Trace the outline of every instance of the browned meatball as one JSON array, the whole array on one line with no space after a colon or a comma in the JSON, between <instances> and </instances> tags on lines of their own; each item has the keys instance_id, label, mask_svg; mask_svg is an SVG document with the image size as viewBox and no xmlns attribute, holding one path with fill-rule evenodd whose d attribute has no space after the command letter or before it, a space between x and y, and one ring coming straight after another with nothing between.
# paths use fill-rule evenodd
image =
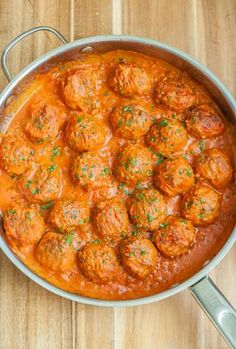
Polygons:
<instances>
[{"instance_id":1,"label":"browned meatball","mask_svg":"<svg viewBox=\"0 0 236 349\"><path fill-rule=\"evenodd\" d=\"M21 244L26 244L24 243L31 244L37 242L42 236L46 229L43 219L39 212L32 208L27 207L17 203L13 203L7 210L4 215L4 227L8 238L18 241Z\"/></svg>"},{"instance_id":2,"label":"browned meatball","mask_svg":"<svg viewBox=\"0 0 236 349\"><path fill-rule=\"evenodd\" d=\"M144 69L133 64L118 64L112 75L109 80L109 83L113 90L118 93L122 96L127 97L133 97L137 95L147 95L151 93L152 86L152 82L151 78L148 73Z\"/></svg>"},{"instance_id":3,"label":"browned meatball","mask_svg":"<svg viewBox=\"0 0 236 349\"><path fill-rule=\"evenodd\" d=\"M118 241L125 236L126 236L129 229L129 220L127 211L125 207L120 200L116 198L112 198L101 202L97 205L94 211L93 218L94 225L99 235L103 240L108 241L114 242Z\"/></svg>"},{"instance_id":4,"label":"browned meatball","mask_svg":"<svg viewBox=\"0 0 236 349\"><path fill-rule=\"evenodd\" d=\"M208 180L214 187L218 188L222 188L226 186L232 179L233 174L233 170L228 155L219 149L215 148L204 151L206 152L201 153L197 159L196 170L198 175Z\"/></svg>"},{"instance_id":5,"label":"browned meatball","mask_svg":"<svg viewBox=\"0 0 236 349\"><path fill-rule=\"evenodd\" d=\"M101 283L110 282L108 281L114 280L117 276L119 272L119 266L115 250L111 247L101 243L90 243L85 246L82 250L78 252L79 265L81 269L85 276L94 282Z\"/></svg>"},{"instance_id":6,"label":"browned meatball","mask_svg":"<svg viewBox=\"0 0 236 349\"><path fill-rule=\"evenodd\" d=\"M219 135L223 132L225 127L223 121L215 109L211 106L207 104L202 104L192 109L187 113L186 120L187 130L191 133L198 138L211 138Z\"/></svg>"},{"instance_id":7,"label":"browned meatball","mask_svg":"<svg viewBox=\"0 0 236 349\"><path fill-rule=\"evenodd\" d=\"M156 167L153 178L155 186L159 189L165 194L169 196L173 196L184 193L190 189L194 185L195 179L194 173L192 168L188 161L179 155L178 157L166 159L163 163Z\"/></svg>"},{"instance_id":8,"label":"browned meatball","mask_svg":"<svg viewBox=\"0 0 236 349\"><path fill-rule=\"evenodd\" d=\"M164 156L168 156L174 153L182 150L187 143L188 139L188 135L185 129L179 121L172 119L166 119L162 119L152 126L146 136L146 141L149 146L156 152L160 153Z\"/></svg>"},{"instance_id":9,"label":"browned meatball","mask_svg":"<svg viewBox=\"0 0 236 349\"><path fill-rule=\"evenodd\" d=\"M173 76L165 76L157 85L155 89L156 102L164 105L168 107L173 110L181 112L193 106L196 102L196 95L193 87L189 84L188 80L184 74L180 75L181 74Z\"/></svg>"},{"instance_id":10,"label":"browned meatball","mask_svg":"<svg viewBox=\"0 0 236 349\"><path fill-rule=\"evenodd\" d=\"M31 141L37 143L41 143L54 140L57 138L59 130L62 124L65 119L65 115L63 111L60 107L56 105L43 102L39 102L36 104L32 105L30 118L27 123L25 129L27 135Z\"/></svg>"},{"instance_id":11,"label":"browned meatball","mask_svg":"<svg viewBox=\"0 0 236 349\"><path fill-rule=\"evenodd\" d=\"M70 200L60 200L55 203L53 208L49 216L49 220L53 226L61 231L68 231L79 226L82 226L88 223L90 219L90 211L87 203L83 200L74 201Z\"/></svg>"},{"instance_id":12,"label":"browned meatball","mask_svg":"<svg viewBox=\"0 0 236 349\"><path fill-rule=\"evenodd\" d=\"M132 220L137 226L152 231L158 228L159 224L165 219L166 213L166 204L165 200L161 194L155 189L150 188L148 189L144 189L136 191L131 199L129 210L129 213Z\"/></svg>"},{"instance_id":13,"label":"browned meatball","mask_svg":"<svg viewBox=\"0 0 236 349\"><path fill-rule=\"evenodd\" d=\"M182 212L185 217L190 220L193 224L200 225L207 225L213 223L218 217L220 213L221 203L221 196L211 188L209 186L202 184L198 184L190 189L190 191L185 194L183 199L182 206Z\"/></svg>"},{"instance_id":14,"label":"browned meatball","mask_svg":"<svg viewBox=\"0 0 236 349\"><path fill-rule=\"evenodd\" d=\"M158 258L158 254L156 248L150 240L143 238L139 239L132 239L123 241L120 247L120 251L122 262L125 268L133 276L139 279L143 279L147 277L154 269L157 263Z\"/></svg>"},{"instance_id":15,"label":"browned meatball","mask_svg":"<svg viewBox=\"0 0 236 349\"><path fill-rule=\"evenodd\" d=\"M189 249L195 242L195 234L194 227L191 222L185 219L179 217L173 216L168 216L165 221L155 233L154 237L157 248L166 256L172 258L180 256L186 253Z\"/></svg>"},{"instance_id":16,"label":"browned meatball","mask_svg":"<svg viewBox=\"0 0 236 349\"><path fill-rule=\"evenodd\" d=\"M72 176L75 182L76 182L83 187L88 190L109 186L111 182L111 172L107 160L99 155L98 153L90 151L90 152L83 153L74 159L71 170Z\"/></svg>"},{"instance_id":17,"label":"browned meatball","mask_svg":"<svg viewBox=\"0 0 236 349\"><path fill-rule=\"evenodd\" d=\"M145 135L148 131L153 122L153 118L149 115L147 113L144 108L136 104L132 103L131 104L123 103L119 107L115 109L111 115L111 122L113 129L115 135L121 137L132 140L136 140Z\"/></svg>"},{"instance_id":18,"label":"browned meatball","mask_svg":"<svg viewBox=\"0 0 236 349\"><path fill-rule=\"evenodd\" d=\"M35 252L37 260L45 267L61 273L72 270L75 264L76 258L76 250L71 241L72 240L68 240L68 236L60 233L50 232L44 234L37 247Z\"/></svg>"},{"instance_id":19,"label":"browned meatball","mask_svg":"<svg viewBox=\"0 0 236 349\"><path fill-rule=\"evenodd\" d=\"M62 84L62 92L64 96L67 105L71 108L75 110L82 110L86 112L91 111L91 106L93 103L93 99L96 92L99 89L100 83L99 66L83 65L78 68L67 73L64 80Z\"/></svg>"},{"instance_id":20,"label":"browned meatball","mask_svg":"<svg viewBox=\"0 0 236 349\"><path fill-rule=\"evenodd\" d=\"M152 158L151 154L149 150L143 146L139 144L129 145L124 148L118 155L114 170L114 174L120 182L124 182L129 185L135 185L139 181L145 180L148 177L152 175Z\"/></svg>"},{"instance_id":21,"label":"browned meatball","mask_svg":"<svg viewBox=\"0 0 236 349\"><path fill-rule=\"evenodd\" d=\"M5 170L6 170L8 174L12 174L19 175L26 171L29 166L34 154L34 152L26 143L23 139L16 136L12 134L6 134L3 139L0 145L0 162Z\"/></svg>"},{"instance_id":22,"label":"browned meatball","mask_svg":"<svg viewBox=\"0 0 236 349\"><path fill-rule=\"evenodd\" d=\"M22 176L19 182L19 186L21 190L27 199L32 202L36 203L40 203L49 202L54 200L58 198L60 193L61 188L60 171L56 165L44 164L37 164L30 169L25 173Z\"/></svg>"},{"instance_id":23,"label":"browned meatball","mask_svg":"<svg viewBox=\"0 0 236 349\"><path fill-rule=\"evenodd\" d=\"M75 151L81 152L96 149L102 147L104 143L106 138L106 134L105 127L104 123L92 116L88 114L82 113L73 113L70 118L67 125L66 132L66 136L69 144Z\"/></svg>"}]
</instances>

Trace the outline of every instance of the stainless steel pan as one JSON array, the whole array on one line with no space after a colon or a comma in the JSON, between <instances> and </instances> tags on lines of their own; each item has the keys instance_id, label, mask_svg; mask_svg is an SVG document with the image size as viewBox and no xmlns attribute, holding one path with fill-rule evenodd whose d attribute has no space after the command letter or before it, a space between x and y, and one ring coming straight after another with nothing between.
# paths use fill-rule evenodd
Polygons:
<instances>
[{"instance_id":1,"label":"stainless steel pan","mask_svg":"<svg viewBox=\"0 0 236 349\"><path fill-rule=\"evenodd\" d=\"M2 92L0 96L0 110L3 109L8 99L12 94L19 93L29 81L33 79L36 73L43 71L48 67L54 65L58 62L77 58L79 52L87 51L104 52L119 49L132 50L156 57L161 58L186 71L196 80L203 84L210 93L213 98L236 127L235 102L232 96L226 88L215 75L206 68L185 53L154 40L129 36L114 36L110 35L89 37L68 43L66 39L58 32L54 28L42 26L30 29L13 39L5 48L2 54L1 59L2 69L10 83L7 86ZM52 285L35 274L23 264L11 250L8 246L2 235L0 235L0 246L2 250L6 255L15 265L19 269L34 281L51 292L74 301L99 306L131 306L149 303L167 298L180 292L188 288L197 301L202 307L229 344L232 348L236 348L236 314L235 310L225 298L207 275L224 257L233 245L236 240L236 229L234 229L224 245L214 258L206 263L200 271L190 278L166 291L147 297L136 299L120 301L109 301L89 298L68 292L62 290ZM54 34L62 41L63 45L51 51L34 61L13 78L8 68L7 61L8 54L12 47L25 37L37 31L48 31Z\"/></svg>"}]
</instances>

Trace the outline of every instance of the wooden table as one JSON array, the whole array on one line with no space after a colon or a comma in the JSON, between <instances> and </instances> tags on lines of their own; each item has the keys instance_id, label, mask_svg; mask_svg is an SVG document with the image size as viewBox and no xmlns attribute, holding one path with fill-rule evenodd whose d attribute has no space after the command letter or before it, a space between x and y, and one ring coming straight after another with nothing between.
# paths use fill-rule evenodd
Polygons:
<instances>
[{"instance_id":1,"label":"wooden table","mask_svg":"<svg viewBox=\"0 0 236 349\"><path fill-rule=\"evenodd\" d=\"M12 265L0 251L0 349L111 349L195 349L228 348L223 340L187 291L167 300L144 306L121 309L100 308L78 304L58 297L41 288L27 278ZM39 25L49 25L55 27L67 38L71 40L91 35L104 34L128 34L153 38L177 47L185 51L210 68L235 95L236 89L234 78L236 71L236 55L235 38L236 0L81 0L27 0L0 0L0 49L16 35L28 28ZM58 45L58 41L49 34L36 34L14 50L10 60L10 67L14 73L43 53ZM232 303L236 306L236 279L235 275L236 259L236 245L211 275L217 284ZM0 87L4 87L7 82L1 72Z\"/></svg>"}]
</instances>

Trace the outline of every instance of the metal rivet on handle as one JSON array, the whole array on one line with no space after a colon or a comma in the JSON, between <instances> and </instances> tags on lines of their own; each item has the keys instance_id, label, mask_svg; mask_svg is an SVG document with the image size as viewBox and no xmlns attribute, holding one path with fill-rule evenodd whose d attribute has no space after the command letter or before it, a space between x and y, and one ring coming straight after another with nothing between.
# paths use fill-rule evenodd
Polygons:
<instances>
[{"instance_id":1,"label":"metal rivet on handle","mask_svg":"<svg viewBox=\"0 0 236 349\"><path fill-rule=\"evenodd\" d=\"M87 46L83 48L79 51L82 53L92 52L94 49L92 46Z\"/></svg>"}]
</instances>

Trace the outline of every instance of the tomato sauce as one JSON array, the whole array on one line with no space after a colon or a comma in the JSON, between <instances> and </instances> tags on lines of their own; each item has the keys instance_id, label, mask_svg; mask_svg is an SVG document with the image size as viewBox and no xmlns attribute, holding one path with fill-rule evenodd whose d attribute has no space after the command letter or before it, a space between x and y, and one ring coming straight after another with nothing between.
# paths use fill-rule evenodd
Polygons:
<instances>
[{"instance_id":1,"label":"tomato sauce","mask_svg":"<svg viewBox=\"0 0 236 349\"><path fill-rule=\"evenodd\" d=\"M136 187L120 184L101 189L86 191L72 181L70 171L70 164L76 153L68 145L65 139L63 129L59 133L56 141L39 144L31 143L23 131L30 116L30 108L32 104L43 100L50 104L59 98L64 103L59 82L68 70L78 68L82 64L93 64L95 71L99 65L101 72L101 88L97 96L90 100L86 101L91 114L96 116L105 122L106 132L106 142L98 152L108 160L111 169L122 146L133 142L113 135L109 119L111 111L122 101L130 104L130 99L120 96L109 88L106 80L115 64L123 62L133 63L143 68L159 81L165 74L179 72L175 67L162 60L132 52L119 50L97 55L83 54L76 61L64 62L42 74L36 76L33 82L18 95L14 97L2 113L0 120L2 134L13 133L20 136L35 151L35 161L45 164L49 160L60 168L62 181L60 198L83 198L88 202L91 208L102 199L117 196L126 202ZM35 245L20 246L9 240L8 242L16 255L33 271L41 277L61 289L82 295L102 299L131 299L151 295L167 289L185 280L202 268L221 248L229 236L235 223L236 195L236 183L232 180L225 189L217 191L223 196L220 216L215 223L205 227L197 227L196 244L184 255L175 259L169 259L160 254L154 272L143 280L139 280L129 275L123 269L121 279L101 284L95 283L87 279L80 270L78 262L70 272L59 273L46 268L38 262L35 256ZM214 147L219 147L225 150L231 159L232 164L235 164L235 131L225 115L221 115L226 125L225 130L221 135L210 139L200 140L190 136L187 144L181 153L190 163L194 163L194 158L204 150ZM0 210L3 215L12 201L22 199L22 195L18 188L18 177L10 177L1 166L0 171ZM158 120L160 116L160 109L151 96L138 96L138 100L152 117ZM174 214L181 215L180 209L181 195L167 199L168 214ZM209 95L202 87L192 80L191 81L196 90L198 104L212 102ZM51 208L50 204L32 204L46 220ZM92 239L96 239L97 235L92 223L88 223L87 229ZM138 184L139 188L150 186L153 179L149 179ZM157 164L162 161L157 155L153 154L153 164ZM138 235L150 237L150 232L140 231ZM64 112L68 116L69 108L63 103ZM10 120L6 128L6 121L3 127L3 120ZM142 137L139 142L144 143Z\"/></svg>"}]
</instances>

